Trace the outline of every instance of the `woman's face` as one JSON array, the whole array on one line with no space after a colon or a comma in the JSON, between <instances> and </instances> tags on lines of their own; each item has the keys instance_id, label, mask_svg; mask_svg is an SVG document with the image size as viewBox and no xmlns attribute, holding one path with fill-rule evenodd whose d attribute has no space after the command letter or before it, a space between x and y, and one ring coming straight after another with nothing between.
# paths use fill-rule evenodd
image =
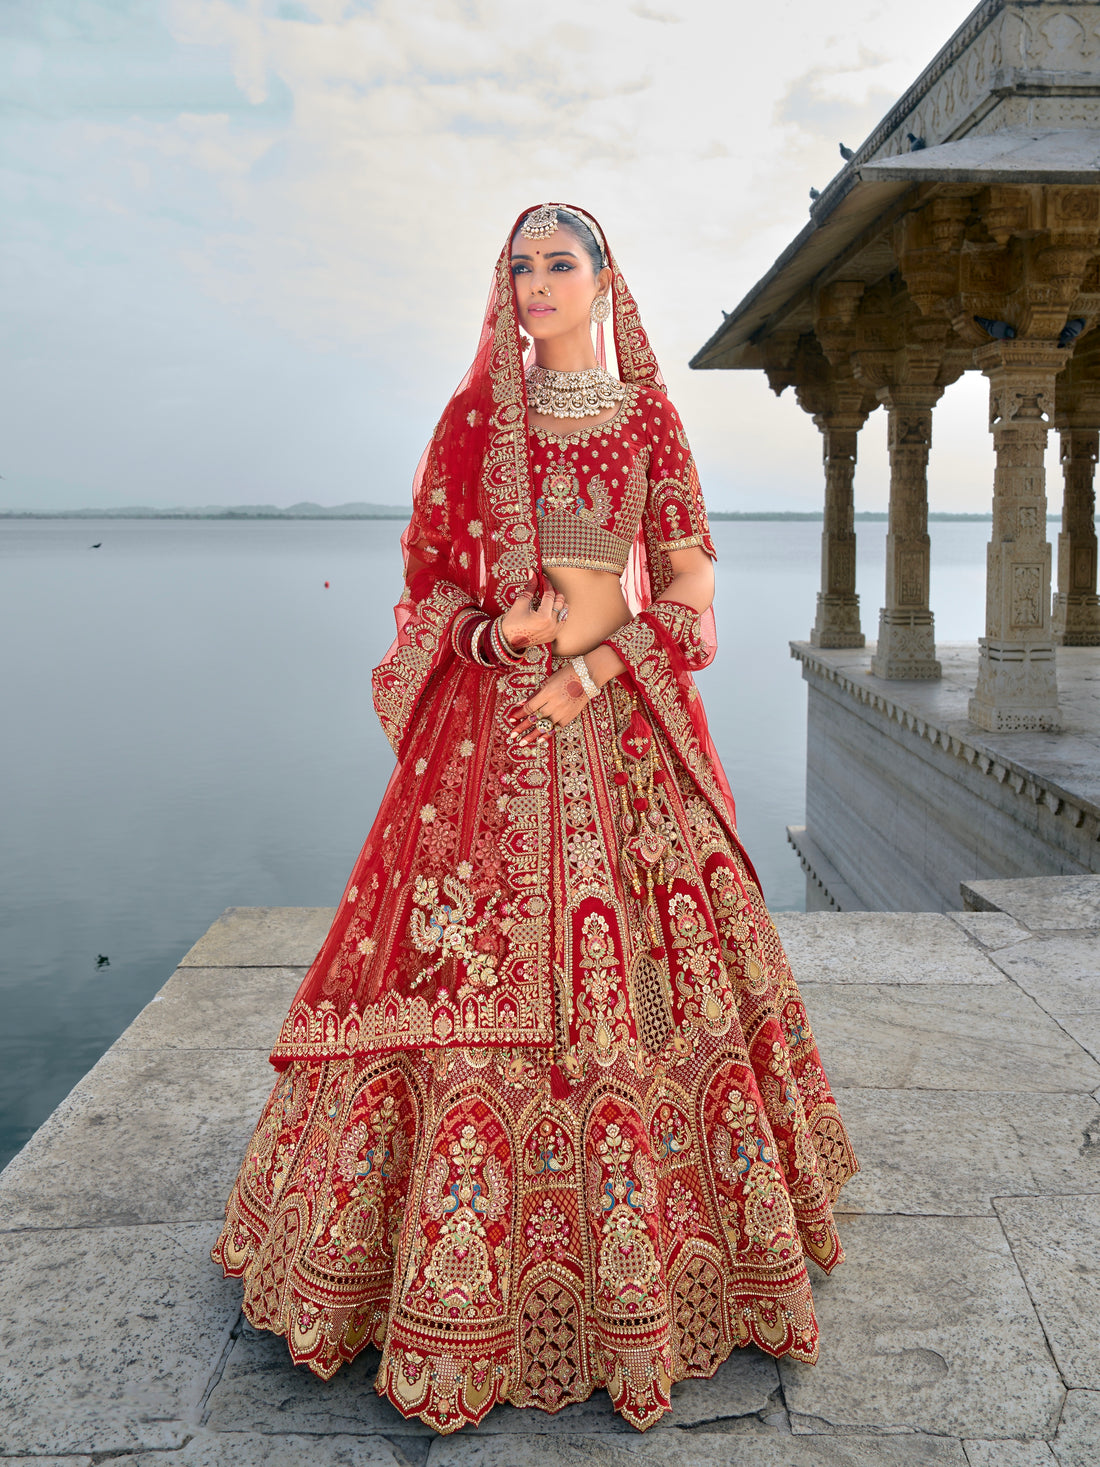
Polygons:
<instances>
[{"instance_id":1,"label":"woman's face","mask_svg":"<svg viewBox=\"0 0 1100 1467\"><path fill-rule=\"evenodd\" d=\"M581 244L567 228L560 227L544 239L530 240L518 232L512 243L511 264L521 327L535 340L546 340L573 332L588 331L592 301L609 283L611 271L601 271L599 278L594 275L590 258Z\"/></svg>"}]
</instances>

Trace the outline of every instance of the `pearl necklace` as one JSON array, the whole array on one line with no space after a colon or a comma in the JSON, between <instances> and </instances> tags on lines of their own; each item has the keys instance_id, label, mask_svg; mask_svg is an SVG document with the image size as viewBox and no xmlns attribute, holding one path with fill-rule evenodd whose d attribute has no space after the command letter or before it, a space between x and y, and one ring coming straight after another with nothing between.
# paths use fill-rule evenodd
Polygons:
<instances>
[{"instance_id":1,"label":"pearl necklace","mask_svg":"<svg viewBox=\"0 0 1100 1467\"><path fill-rule=\"evenodd\" d=\"M617 406L626 396L627 385L599 367L576 372L559 371L535 366L526 374L528 407L536 413L552 417L577 419L596 415L604 409Z\"/></svg>"}]
</instances>

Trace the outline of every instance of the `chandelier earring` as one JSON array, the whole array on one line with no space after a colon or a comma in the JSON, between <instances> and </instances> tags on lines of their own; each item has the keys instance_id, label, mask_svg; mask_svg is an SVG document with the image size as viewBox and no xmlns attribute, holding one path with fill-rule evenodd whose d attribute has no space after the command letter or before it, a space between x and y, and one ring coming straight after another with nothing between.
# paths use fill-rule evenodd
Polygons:
<instances>
[{"instance_id":1,"label":"chandelier earring","mask_svg":"<svg viewBox=\"0 0 1100 1467\"><path fill-rule=\"evenodd\" d=\"M592 302L590 309L590 318L593 323L599 324L605 322L611 314L611 306L607 295L602 294L596 296Z\"/></svg>"}]
</instances>

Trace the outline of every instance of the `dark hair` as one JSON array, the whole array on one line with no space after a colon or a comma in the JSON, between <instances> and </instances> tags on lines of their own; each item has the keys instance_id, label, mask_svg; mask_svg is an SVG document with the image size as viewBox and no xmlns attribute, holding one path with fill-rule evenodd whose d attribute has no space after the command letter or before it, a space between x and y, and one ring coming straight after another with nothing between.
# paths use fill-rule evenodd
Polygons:
<instances>
[{"instance_id":1,"label":"dark hair","mask_svg":"<svg viewBox=\"0 0 1100 1467\"><path fill-rule=\"evenodd\" d=\"M584 219L571 211L558 207L555 211L558 224L573 234L589 258L594 274L597 278L600 272L607 264L602 249L591 228ZM522 221L516 234L522 233Z\"/></svg>"},{"instance_id":2,"label":"dark hair","mask_svg":"<svg viewBox=\"0 0 1100 1467\"><path fill-rule=\"evenodd\" d=\"M603 252L590 227L581 217L570 211L562 209L556 211L559 224L573 233L588 255L591 263L594 275L598 276L606 263L604 259Z\"/></svg>"}]
</instances>

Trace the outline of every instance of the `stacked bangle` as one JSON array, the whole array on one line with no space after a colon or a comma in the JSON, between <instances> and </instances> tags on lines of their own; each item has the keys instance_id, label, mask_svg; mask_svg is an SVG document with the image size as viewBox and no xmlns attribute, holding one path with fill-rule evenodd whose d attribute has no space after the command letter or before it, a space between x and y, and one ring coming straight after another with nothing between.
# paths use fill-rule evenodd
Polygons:
<instances>
[{"instance_id":1,"label":"stacked bangle","mask_svg":"<svg viewBox=\"0 0 1100 1467\"><path fill-rule=\"evenodd\" d=\"M456 617L451 630L452 649L464 660L486 668L498 669L524 664L526 660L525 656L511 647L504 636L501 626L502 616L492 617L474 608L466 608Z\"/></svg>"},{"instance_id":2,"label":"stacked bangle","mask_svg":"<svg viewBox=\"0 0 1100 1467\"><path fill-rule=\"evenodd\" d=\"M493 618L490 624L488 633L490 646L497 659L496 665L512 666L526 662L524 653L511 647L506 638L502 628L503 615Z\"/></svg>"},{"instance_id":3,"label":"stacked bangle","mask_svg":"<svg viewBox=\"0 0 1100 1467\"><path fill-rule=\"evenodd\" d=\"M487 618L482 618L476 625L472 634L470 651L472 660L484 666L488 665L481 647L485 632L489 623Z\"/></svg>"}]
</instances>

